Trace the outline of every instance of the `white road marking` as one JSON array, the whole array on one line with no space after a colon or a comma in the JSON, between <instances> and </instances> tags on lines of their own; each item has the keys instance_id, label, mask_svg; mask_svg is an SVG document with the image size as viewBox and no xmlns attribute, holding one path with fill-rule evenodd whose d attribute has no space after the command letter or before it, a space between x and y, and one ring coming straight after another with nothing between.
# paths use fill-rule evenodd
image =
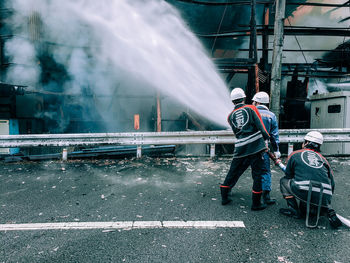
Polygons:
<instances>
[{"instance_id":1,"label":"white road marking","mask_svg":"<svg viewBox=\"0 0 350 263\"><path fill-rule=\"evenodd\" d=\"M244 221L120 221L118 222L73 222L51 223L39 223L17 224L0 224L0 231L12 231L35 230L59 230L82 229L80 230L89 229L120 229L124 230L139 229L144 229L179 228L177 229L186 228L215 229L218 228L245 228Z\"/></svg>"}]
</instances>

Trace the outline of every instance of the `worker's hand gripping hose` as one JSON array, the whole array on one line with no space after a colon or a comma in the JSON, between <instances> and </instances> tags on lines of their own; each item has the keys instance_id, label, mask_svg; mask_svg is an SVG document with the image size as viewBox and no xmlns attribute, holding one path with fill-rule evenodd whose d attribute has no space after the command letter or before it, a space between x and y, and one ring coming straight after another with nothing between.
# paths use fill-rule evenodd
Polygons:
<instances>
[{"instance_id":1,"label":"worker's hand gripping hose","mask_svg":"<svg viewBox=\"0 0 350 263\"><path fill-rule=\"evenodd\" d=\"M272 152L268 152L270 158L274 161L275 165L279 166L282 171L285 172L286 168L286 167L279 158L276 157Z\"/></svg>"}]
</instances>

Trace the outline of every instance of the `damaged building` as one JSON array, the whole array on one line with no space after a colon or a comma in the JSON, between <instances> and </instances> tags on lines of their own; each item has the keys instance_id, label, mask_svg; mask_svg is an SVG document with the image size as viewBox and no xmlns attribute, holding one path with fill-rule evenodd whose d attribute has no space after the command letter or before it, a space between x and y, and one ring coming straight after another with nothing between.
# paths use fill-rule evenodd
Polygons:
<instances>
[{"instance_id":1,"label":"damaged building","mask_svg":"<svg viewBox=\"0 0 350 263\"><path fill-rule=\"evenodd\" d=\"M107 132L208 130L226 129L225 121L230 105L228 94L233 87L238 86L245 88L249 101L257 90L270 93L274 29L276 1L194 1L184 0L150 1L146 7L142 2L111 4L110 8L103 3L99 4L95 13L93 5L75 6L65 1L60 4L42 0L39 6L27 1L6 1L0 3L0 118L4 127L2 134L82 133ZM340 92L340 97L348 98L349 82L349 21L346 15L349 5L349 0L340 3L295 1L287 0L284 28L284 45L280 107L280 128L287 129L313 128L312 97L321 93ZM346 115L345 109L334 107L328 113ZM219 122L217 112L224 117ZM328 43L317 45L321 40ZM333 14L341 11L342 16Z\"/></svg>"}]
</instances>

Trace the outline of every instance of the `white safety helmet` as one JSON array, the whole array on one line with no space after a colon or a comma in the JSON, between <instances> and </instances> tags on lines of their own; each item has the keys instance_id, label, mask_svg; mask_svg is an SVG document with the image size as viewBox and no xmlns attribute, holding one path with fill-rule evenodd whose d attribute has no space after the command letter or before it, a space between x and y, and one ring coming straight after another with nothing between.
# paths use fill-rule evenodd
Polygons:
<instances>
[{"instance_id":1,"label":"white safety helmet","mask_svg":"<svg viewBox=\"0 0 350 263\"><path fill-rule=\"evenodd\" d=\"M305 135L304 140L316 143L320 145L324 144L323 143L323 136L320 132L316 131L311 131L309 132Z\"/></svg>"},{"instance_id":2,"label":"white safety helmet","mask_svg":"<svg viewBox=\"0 0 350 263\"><path fill-rule=\"evenodd\" d=\"M234 88L231 92L231 99L232 101L240 99L246 98L245 91L244 93L243 89L236 87L238 88Z\"/></svg>"},{"instance_id":3,"label":"white safety helmet","mask_svg":"<svg viewBox=\"0 0 350 263\"><path fill-rule=\"evenodd\" d=\"M255 94L252 100L256 102L265 104L269 104L269 95L265 92L259 92Z\"/></svg>"}]
</instances>

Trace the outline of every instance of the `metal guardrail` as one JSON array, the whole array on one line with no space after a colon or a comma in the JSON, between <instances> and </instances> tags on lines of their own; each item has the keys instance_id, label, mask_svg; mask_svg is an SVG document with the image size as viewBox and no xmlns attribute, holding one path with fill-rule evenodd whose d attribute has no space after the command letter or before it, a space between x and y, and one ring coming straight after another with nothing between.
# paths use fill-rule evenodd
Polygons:
<instances>
[{"instance_id":1,"label":"metal guardrail","mask_svg":"<svg viewBox=\"0 0 350 263\"><path fill-rule=\"evenodd\" d=\"M202 131L180 132L148 132L126 133L95 133L73 134L44 134L22 135L0 135L0 148L17 148L22 147L55 146L62 147L75 146L113 145L138 145L137 155L141 157L141 145L162 145L205 144L211 144L210 156L215 156L215 144L233 144L237 141L231 130L223 130L221 131ZM293 148L293 144L302 142L304 137L307 132L311 131L311 129L287 129L279 131L280 137L280 142L289 144L289 153ZM324 135L324 142L350 142L350 128L344 129L317 129Z\"/></svg>"}]
</instances>

